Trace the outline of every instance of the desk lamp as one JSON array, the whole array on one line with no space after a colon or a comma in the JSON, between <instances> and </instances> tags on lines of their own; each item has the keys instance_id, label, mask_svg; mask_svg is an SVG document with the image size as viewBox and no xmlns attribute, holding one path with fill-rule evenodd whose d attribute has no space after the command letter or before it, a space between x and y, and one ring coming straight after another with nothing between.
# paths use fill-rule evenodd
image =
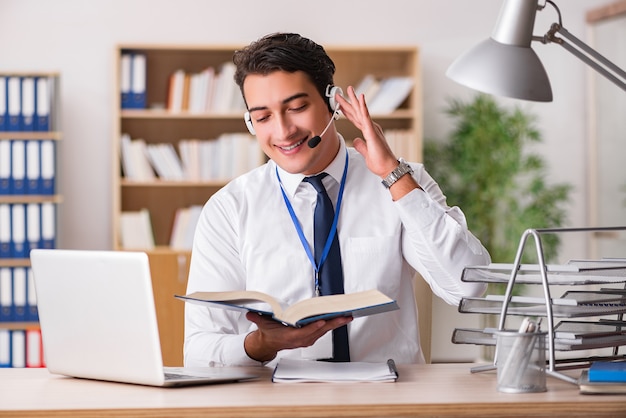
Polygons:
<instances>
[{"instance_id":1,"label":"desk lamp","mask_svg":"<svg viewBox=\"0 0 626 418\"><path fill-rule=\"evenodd\" d=\"M548 102L553 98L549 78L540 60L530 45L532 41L539 41L544 44L557 43L622 89L626 91L626 72L585 44L565 29L562 24L560 11L554 2L547 0L541 6L538 0L504 0L499 16L490 38L482 42L460 56L448 69L447 76L459 83L486 93L526 100ZM558 23L553 23L547 33L541 37L532 35L536 12L544 9L548 3L557 11Z\"/></svg>"}]
</instances>

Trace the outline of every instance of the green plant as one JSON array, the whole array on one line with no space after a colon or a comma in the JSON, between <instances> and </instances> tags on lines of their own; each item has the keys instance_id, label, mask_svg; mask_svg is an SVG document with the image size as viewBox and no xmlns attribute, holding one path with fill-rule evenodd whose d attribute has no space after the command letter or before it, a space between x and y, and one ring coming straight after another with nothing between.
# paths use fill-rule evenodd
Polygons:
<instances>
[{"instance_id":1,"label":"green plant","mask_svg":"<svg viewBox=\"0 0 626 418\"><path fill-rule=\"evenodd\" d=\"M540 156L527 149L528 144L541 142L541 136L535 125L535 118L518 108L511 110L499 106L491 96L479 94L469 104L453 99L446 111L457 123L448 141L426 141L424 151L426 168L439 183L447 198L449 204L461 207L465 214L470 229L481 241L490 253L493 262L513 263L522 233L529 228L561 227L567 218L563 206L569 198L571 186L567 184L546 184L546 165ZM545 257L548 262L557 256L560 243L557 233L541 236ZM522 263L536 263L536 251L531 238L527 244L534 247L525 249Z\"/></svg>"}]
</instances>

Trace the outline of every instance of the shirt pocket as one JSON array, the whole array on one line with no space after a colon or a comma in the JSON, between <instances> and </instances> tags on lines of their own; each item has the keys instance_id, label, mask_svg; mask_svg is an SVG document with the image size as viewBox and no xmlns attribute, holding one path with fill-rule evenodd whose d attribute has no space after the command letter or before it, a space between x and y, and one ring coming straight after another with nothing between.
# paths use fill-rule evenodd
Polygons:
<instances>
[{"instance_id":1,"label":"shirt pocket","mask_svg":"<svg viewBox=\"0 0 626 418\"><path fill-rule=\"evenodd\" d=\"M344 284L345 292L349 293L366 290L377 289L392 298L397 298L397 293L400 286L403 262L401 247L401 237L399 234L390 236L360 237L353 237L349 238L343 250L345 261L343 268L345 277Z\"/></svg>"}]
</instances>

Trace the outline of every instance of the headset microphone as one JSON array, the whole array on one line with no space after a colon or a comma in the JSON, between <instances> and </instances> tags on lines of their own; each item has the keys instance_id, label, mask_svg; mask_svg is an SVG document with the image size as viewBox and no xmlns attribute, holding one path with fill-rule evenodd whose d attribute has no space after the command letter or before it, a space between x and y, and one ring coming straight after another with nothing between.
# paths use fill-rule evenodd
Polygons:
<instances>
[{"instance_id":1,"label":"headset microphone","mask_svg":"<svg viewBox=\"0 0 626 418\"><path fill-rule=\"evenodd\" d=\"M333 113L330 120L320 135L317 135L311 138L307 143L308 147L310 148L314 148L320 144L321 140L323 135L324 135L331 125L336 116L338 115L339 111L339 104L337 104Z\"/></svg>"},{"instance_id":2,"label":"headset microphone","mask_svg":"<svg viewBox=\"0 0 626 418\"><path fill-rule=\"evenodd\" d=\"M329 128L333 121L337 116L339 112L339 103L334 99L336 93L343 96L343 92L341 88L336 86L329 85L326 87L325 96L328 98L330 107L334 108L333 115L321 134L313 137L306 143L310 148L314 148L319 145L323 136Z\"/></svg>"},{"instance_id":3,"label":"headset microphone","mask_svg":"<svg viewBox=\"0 0 626 418\"><path fill-rule=\"evenodd\" d=\"M333 121L335 116L338 112L338 106L337 106L329 122L324 129L320 135L317 135L311 138L307 143L308 147L310 148L314 148L320 144L321 140L323 135L324 135L331 125Z\"/></svg>"}]
</instances>

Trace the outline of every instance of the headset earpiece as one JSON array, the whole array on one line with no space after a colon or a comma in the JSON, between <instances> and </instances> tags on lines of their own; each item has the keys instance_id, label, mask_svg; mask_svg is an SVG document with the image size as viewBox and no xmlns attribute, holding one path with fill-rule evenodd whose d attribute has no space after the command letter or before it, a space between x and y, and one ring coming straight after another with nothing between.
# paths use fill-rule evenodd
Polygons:
<instances>
[{"instance_id":1,"label":"headset earpiece","mask_svg":"<svg viewBox=\"0 0 626 418\"><path fill-rule=\"evenodd\" d=\"M338 94L342 96L343 96L343 92L341 88L337 86L333 86L329 84L326 88L325 93L325 94L328 99L329 106L332 110L334 112L338 110L338 104L335 99L335 95Z\"/></svg>"},{"instance_id":2,"label":"headset earpiece","mask_svg":"<svg viewBox=\"0 0 626 418\"><path fill-rule=\"evenodd\" d=\"M254 127L252 123L251 117L249 112L245 112L244 115L244 120L248 130L251 133L249 134L255 135L255 131Z\"/></svg>"}]
</instances>

